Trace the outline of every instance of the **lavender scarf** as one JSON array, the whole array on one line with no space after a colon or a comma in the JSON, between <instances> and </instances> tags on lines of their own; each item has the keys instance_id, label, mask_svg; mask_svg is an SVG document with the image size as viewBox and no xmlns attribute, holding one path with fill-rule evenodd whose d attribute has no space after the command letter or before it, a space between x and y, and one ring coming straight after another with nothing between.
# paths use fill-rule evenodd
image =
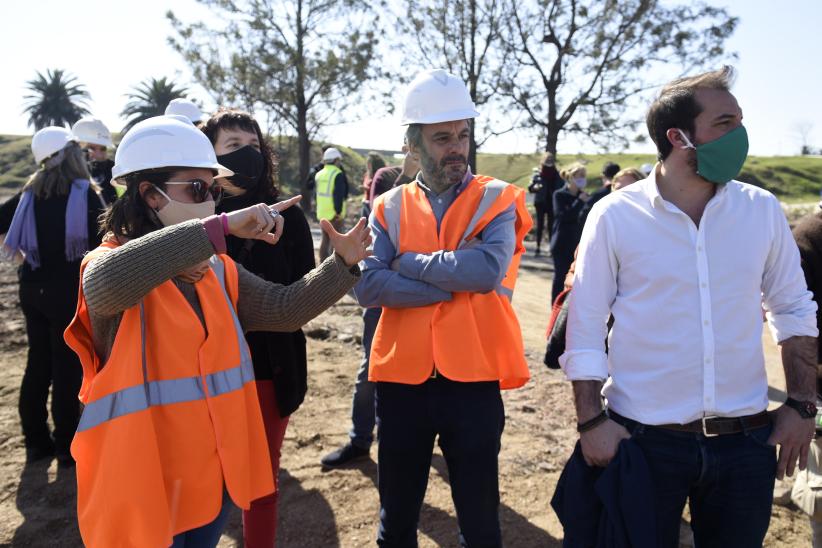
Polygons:
<instances>
[{"instance_id":1,"label":"lavender scarf","mask_svg":"<svg viewBox=\"0 0 822 548\"><path fill-rule=\"evenodd\" d=\"M19 251L23 253L27 262L35 269L40 267L40 263L34 206L34 195L28 190L23 192L15 212L3 246L3 250L6 258L11 258ZM65 256L67 261L71 262L79 260L88 249L88 223L87 218L89 181L84 179L75 179L72 183L67 205L65 217Z\"/></svg>"}]
</instances>

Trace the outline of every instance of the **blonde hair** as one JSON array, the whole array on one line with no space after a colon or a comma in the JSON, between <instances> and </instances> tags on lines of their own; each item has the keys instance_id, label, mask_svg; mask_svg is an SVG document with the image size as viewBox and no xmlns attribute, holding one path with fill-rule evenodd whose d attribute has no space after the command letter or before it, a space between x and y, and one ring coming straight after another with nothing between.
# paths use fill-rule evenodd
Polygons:
<instances>
[{"instance_id":1,"label":"blonde hair","mask_svg":"<svg viewBox=\"0 0 822 548\"><path fill-rule=\"evenodd\" d=\"M38 170L30 176L23 188L24 191L31 190L36 198L48 198L52 196L63 196L69 193L72 182L76 179L85 179L90 181L96 190L87 167L85 155L79 145L71 141L67 146L56 154L62 154L63 158L53 165L54 155L42 163Z\"/></svg>"},{"instance_id":2,"label":"blonde hair","mask_svg":"<svg viewBox=\"0 0 822 548\"><path fill-rule=\"evenodd\" d=\"M626 168L621 170L616 174L614 175L613 179L615 179L626 175L635 177L637 181L641 180L646 178L646 175L638 169L634 168Z\"/></svg>"},{"instance_id":3,"label":"blonde hair","mask_svg":"<svg viewBox=\"0 0 822 548\"><path fill-rule=\"evenodd\" d=\"M587 175L587 169L585 165L579 162L575 162L560 171L560 176L563 180L568 181L575 175L579 174L581 172L585 172Z\"/></svg>"}]
</instances>

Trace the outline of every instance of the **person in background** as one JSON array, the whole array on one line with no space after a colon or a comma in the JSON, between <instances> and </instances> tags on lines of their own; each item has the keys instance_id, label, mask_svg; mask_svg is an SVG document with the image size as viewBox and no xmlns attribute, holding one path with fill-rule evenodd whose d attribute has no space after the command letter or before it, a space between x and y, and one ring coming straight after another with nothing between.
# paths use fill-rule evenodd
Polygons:
<instances>
[{"instance_id":1,"label":"person in background","mask_svg":"<svg viewBox=\"0 0 822 548\"><path fill-rule=\"evenodd\" d=\"M554 193L553 199L554 225L550 243L554 269L554 275L552 287L551 302L555 300L563 288L565 277L574 258L574 253L579 242L582 229L580 222L580 212L590 197L584 190L587 184L587 172L585 166L580 163L575 163L562 170L561 177L565 181L565 185Z\"/></svg>"},{"instance_id":2,"label":"person in background","mask_svg":"<svg viewBox=\"0 0 822 548\"><path fill-rule=\"evenodd\" d=\"M556 191L562 188L565 183L556 167L554 155L550 152L545 152L539 168L540 183L542 184L540 191L536 193L534 202L536 207L538 201L541 207L537 209L537 248L540 248L542 239L541 235L543 231L547 231L547 238L550 242L552 234L554 222L553 196ZM543 216L539 216L542 210Z\"/></svg>"},{"instance_id":3,"label":"person in background","mask_svg":"<svg viewBox=\"0 0 822 548\"><path fill-rule=\"evenodd\" d=\"M214 216L223 189L214 181L234 174L219 163L209 139L188 120L175 116L159 116L137 123L122 139L115 158L114 177L127 188L104 217L105 241L83 259L76 315L64 337L81 359L84 375L80 396L85 408L71 449L77 463L79 525L84 544L92 548L114 546L216 546L233 502L244 509L275 490L269 448L245 332L266 331L292 332L336 302L359 278L358 261L368 256L369 235L364 220L343 236L324 221L321 228L329 230L337 253L297 282L285 287L259 278L226 255L226 236L263 240L260 245L276 244L283 234L283 211L297 202L300 196L269 206L263 203Z\"/></svg>"},{"instance_id":4,"label":"person in background","mask_svg":"<svg viewBox=\"0 0 822 548\"><path fill-rule=\"evenodd\" d=\"M612 190L615 191L622 189L634 183L646 178L645 174L635 168L625 168L616 173L613 178L612 186Z\"/></svg>"},{"instance_id":5,"label":"person in background","mask_svg":"<svg viewBox=\"0 0 822 548\"><path fill-rule=\"evenodd\" d=\"M235 173L221 182L225 195L217 207L217 213L237 211L259 203L272 203L278 201L277 174L277 160L257 121L248 113L238 109L221 108L203 123L201 128L213 145L219 163ZM277 482L282 444L290 416L303 402L307 388L307 364L306 341L303 331L299 329L291 332L248 331L246 337L254 367L254 375L267 438L275 486ZM265 280L287 286L299 280L316 266L311 231L300 207L294 206L282 211L286 229L275 245L267 245L257 239L243 239L232 236L226 237L227 255L247 270ZM278 491L252 502L250 509L243 512L243 541L247 547L273 546L276 538Z\"/></svg>"},{"instance_id":6,"label":"person in background","mask_svg":"<svg viewBox=\"0 0 822 548\"><path fill-rule=\"evenodd\" d=\"M346 202L348 194L348 183L346 175L342 168L342 154L335 147L328 147L323 154L323 168L313 176L315 181L317 218L321 221L326 219L338 231L343 231L347 211ZM330 240L327 234L323 232L319 250L320 261L325 260L332 252Z\"/></svg>"},{"instance_id":7,"label":"person in background","mask_svg":"<svg viewBox=\"0 0 822 548\"><path fill-rule=\"evenodd\" d=\"M779 201L766 190L734 180L746 162L748 141L739 104L730 90L734 69L726 68L669 82L650 106L645 122L660 159L650 176L603 200L593 208L583 231L569 306L566 351L559 360L573 387L580 437L576 457L589 467L605 467L622 455L623 439L646 462L652 505L634 520L644 523L655 522L656 547L678 546L682 510L688 502L696 546L761 547L771 518L774 480L805 466L814 429L817 349L817 308L803 278L799 252ZM774 338L781 348L788 397L784 405L768 413L768 382L761 337L763 307ZM597 495L571 492L579 501ZM607 319L612 313L615 321L609 333Z\"/></svg>"},{"instance_id":8,"label":"person in background","mask_svg":"<svg viewBox=\"0 0 822 548\"><path fill-rule=\"evenodd\" d=\"M88 168L92 179L97 185L100 190L101 195L106 205L111 205L117 198L116 188L111 184L113 161L108 158L108 148L113 145L110 131L100 120L92 117L83 117L72 126L72 134L86 154Z\"/></svg>"},{"instance_id":9,"label":"person in background","mask_svg":"<svg viewBox=\"0 0 822 548\"><path fill-rule=\"evenodd\" d=\"M165 110L164 114L182 116L191 121L195 126L199 125L203 118L202 112L199 106L188 98L177 98L170 101Z\"/></svg>"},{"instance_id":10,"label":"person in background","mask_svg":"<svg viewBox=\"0 0 822 548\"><path fill-rule=\"evenodd\" d=\"M820 435L820 416L817 414L816 434L809 451L807 469L799 473L794 484L791 498L800 509L809 515L812 533L812 548L822 548L822 439ZM816 317L817 328L822 331L822 202L817 211L802 218L794 228L793 235L798 245L802 268L807 285L818 307ZM817 341L816 366L816 393L818 402L822 391L822 336Z\"/></svg>"},{"instance_id":11,"label":"person in background","mask_svg":"<svg viewBox=\"0 0 822 548\"><path fill-rule=\"evenodd\" d=\"M582 228L592 207L600 200L611 193L613 178L616 173L620 171L620 166L612 162L606 162L601 172L602 180L602 186L591 193L590 198L583 207L580 213L579 223Z\"/></svg>"},{"instance_id":12,"label":"person in background","mask_svg":"<svg viewBox=\"0 0 822 548\"><path fill-rule=\"evenodd\" d=\"M0 206L0 233L5 235L3 250L7 258L21 253L26 258L18 271L20 304L25 318L28 354L20 391L19 410L26 451L26 462L32 462L56 455L60 465L72 465L70 445L78 424L80 409L77 397L81 384L82 370L78 359L63 340L63 333L73 316L78 290L81 259L85 253L99 244L98 219L104 208L89 174L84 153L68 129L57 127L47 127L38 131L32 139L31 148L38 168L20 191ZM55 430L49 430L47 404L51 386L51 415Z\"/></svg>"},{"instance_id":13,"label":"person in background","mask_svg":"<svg viewBox=\"0 0 822 548\"><path fill-rule=\"evenodd\" d=\"M375 417L374 383L368 380L371 348L373 339L382 311L382 307L364 307L363 312L363 328L362 341L364 354L356 378L351 411L352 427L349 433L350 441L340 448L328 454L321 459L321 465L330 468L339 467L355 461L368 458L374 437ZM383 167L375 172L370 189L369 203L373 204L377 197L393 188L413 181L420 169L418 156L408 151L407 145L403 145L405 155L402 166Z\"/></svg>"},{"instance_id":14,"label":"person in background","mask_svg":"<svg viewBox=\"0 0 822 548\"><path fill-rule=\"evenodd\" d=\"M539 256L546 215L550 218L554 216L549 214L551 206L548 200L548 186L544 185L540 173L540 168L535 167L532 171L532 176L531 181L528 187L528 192L534 195L534 205L536 217L536 246L535 255ZM550 227L549 229L549 240L550 238Z\"/></svg>"},{"instance_id":15,"label":"person in background","mask_svg":"<svg viewBox=\"0 0 822 548\"><path fill-rule=\"evenodd\" d=\"M371 207L370 205L372 181L377 171L386 166L384 158L378 152L370 151L366 157L366 168L364 173L362 186L363 190L363 200L362 217L369 218Z\"/></svg>"}]
</instances>

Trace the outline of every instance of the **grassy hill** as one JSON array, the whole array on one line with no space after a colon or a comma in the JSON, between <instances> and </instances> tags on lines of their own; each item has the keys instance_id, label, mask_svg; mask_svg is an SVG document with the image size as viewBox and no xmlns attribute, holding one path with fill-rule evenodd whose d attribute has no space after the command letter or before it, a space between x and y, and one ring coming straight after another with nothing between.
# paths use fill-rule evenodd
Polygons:
<instances>
[{"instance_id":1,"label":"grassy hill","mask_svg":"<svg viewBox=\"0 0 822 548\"><path fill-rule=\"evenodd\" d=\"M816 202L822 189L822 157L756 157L748 158L739 179L765 188L787 203ZM0 135L0 189L7 193L20 187L36 168L30 152L30 136ZM532 167L538 166L541 154L478 154L478 172L496 177L525 187L530 181ZM638 167L644 163L653 163L655 159L652 155L620 154L601 154L597 155L558 155L558 163L563 166L578 160L588 165L588 176L592 181L597 179L605 162L614 161L622 167ZM280 179L287 192L295 192L299 187L297 180L296 143L292 137L276 137L274 144L280 155ZM364 169L364 157L357 151L343 146L335 145L343 152L345 166L354 194L361 192L360 185ZM321 155L320 145L316 144L312 149L312 157L319 159Z\"/></svg>"}]
</instances>

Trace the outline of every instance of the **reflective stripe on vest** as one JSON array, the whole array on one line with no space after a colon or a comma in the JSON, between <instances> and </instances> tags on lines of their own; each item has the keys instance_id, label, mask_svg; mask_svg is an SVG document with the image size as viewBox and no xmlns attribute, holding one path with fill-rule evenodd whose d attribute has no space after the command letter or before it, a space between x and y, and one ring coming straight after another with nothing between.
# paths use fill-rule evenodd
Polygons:
<instances>
[{"instance_id":1,"label":"reflective stripe on vest","mask_svg":"<svg viewBox=\"0 0 822 548\"><path fill-rule=\"evenodd\" d=\"M150 407L179 403L215 397L241 389L246 383L254 381L253 365L238 317L226 290L224 264L217 256L211 256L210 266L217 276L233 320L241 356L241 363L234 367L207 375L156 381L148 381L146 357L146 335L144 305L140 302L140 322L141 332L143 384L123 389L86 404L76 432L84 431L121 416L146 410Z\"/></svg>"},{"instance_id":2,"label":"reflective stripe on vest","mask_svg":"<svg viewBox=\"0 0 822 548\"><path fill-rule=\"evenodd\" d=\"M507 187L508 183L495 179L483 184L483 195L463 234L457 249L466 249L474 245L472 235L479 222ZM402 187L397 187L384 195L383 201L384 205L383 214L386 224L386 230L395 250L399 250L401 218L402 214L403 192ZM494 291L510 300L513 298L513 290L498 284Z\"/></svg>"}]
</instances>

